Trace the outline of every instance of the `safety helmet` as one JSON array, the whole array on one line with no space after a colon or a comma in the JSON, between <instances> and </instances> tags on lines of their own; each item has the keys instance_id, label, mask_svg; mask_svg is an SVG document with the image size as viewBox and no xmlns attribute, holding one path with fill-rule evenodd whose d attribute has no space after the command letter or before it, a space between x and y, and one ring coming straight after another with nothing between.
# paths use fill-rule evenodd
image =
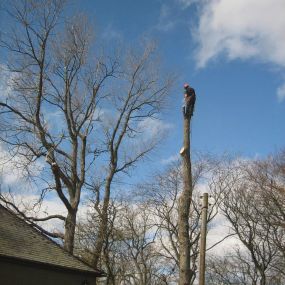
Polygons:
<instances>
[{"instance_id":1,"label":"safety helmet","mask_svg":"<svg viewBox=\"0 0 285 285\"><path fill-rule=\"evenodd\" d=\"M188 85L190 84L186 83L184 84L184 88L186 88L190 86Z\"/></svg>"}]
</instances>

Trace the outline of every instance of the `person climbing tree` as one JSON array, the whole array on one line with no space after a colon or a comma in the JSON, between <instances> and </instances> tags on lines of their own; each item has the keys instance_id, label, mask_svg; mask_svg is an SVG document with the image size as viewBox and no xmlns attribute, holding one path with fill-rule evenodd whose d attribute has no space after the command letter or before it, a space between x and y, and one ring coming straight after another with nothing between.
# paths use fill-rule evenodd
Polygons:
<instances>
[{"instance_id":1,"label":"person climbing tree","mask_svg":"<svg viewBox=\"0 0 285 285\"><path fill-rule=\"evenodd\" d=\"M184 98L183 113L185 117L190 117L190 119L193 115L196 98L195 90L187 83L185 83L184 86L185 91L184 94Z\"/></svg>"}]
</instances>

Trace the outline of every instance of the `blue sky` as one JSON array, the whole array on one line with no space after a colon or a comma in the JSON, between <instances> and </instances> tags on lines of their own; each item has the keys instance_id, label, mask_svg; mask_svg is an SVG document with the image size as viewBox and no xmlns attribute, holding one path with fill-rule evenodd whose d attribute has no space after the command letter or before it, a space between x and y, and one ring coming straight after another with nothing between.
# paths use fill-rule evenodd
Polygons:
<instances>
[{"instance_id":1,"label":"blue sky","mask_svg":"<svg viewBox=\"0 0 285 285\"><path fill-rule=\"evenodd\" d=\"M173 72L178 76L171 92L168 106L162 115L163 124L170 126L169 135L154 157L153 169L177 156L182 143L182 117L181 108L183 96L183 83L188 82L196 89L197 99L196 108L192 123L192 149L219 154L226 152L238 154L248 157L263 157L285 146L285 22L284 18L285 4L284 0L146 0L89 0L79 1L73 0L69 7L70 13L82 12L87 14L94 26L98 41L104 41L106 46L112 46L120 41L132 46L143 37L156 41L164 70ZM1 26L5 23L1 20Z\"/></svg>"},{"instance_id":2,"label":"blue sky","mask_svg":"<svg viewBox=\"0 0 285 285\"><path fill-rule=\"evenodd\" d=\"M118 39L131 44L143 36L157 41L160 55L165 68L176 73L178 78L172 91L169 106L162 116L165 121L172 124L173 128L159 155L163 160L176 155L182 143L182 117L181 112L182 86L184 82L189 82L197 90L197 105L192 124L192 145L195 150L217 153L230 152L239 153L249 157L264 156L284 146L285 136L285 84L285 23L282 14L285 10L285 2L281 0L252 0L246 1L222 0L202 1L184 0L148 0L144 1L134 0L96 0L85 0L83 4L74 2L72 9L80 9L86 12L95 23L95 29L98 36L111 44Z\"/></svg>"}]
</instances>

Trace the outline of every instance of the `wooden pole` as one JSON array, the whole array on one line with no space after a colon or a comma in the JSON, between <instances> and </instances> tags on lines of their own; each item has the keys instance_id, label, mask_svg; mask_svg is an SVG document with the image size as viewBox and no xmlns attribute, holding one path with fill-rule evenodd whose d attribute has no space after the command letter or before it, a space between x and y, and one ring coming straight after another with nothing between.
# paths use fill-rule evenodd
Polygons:
<instances>
[{"instance_id":1,"label":"wooden pole","mask_svg":"<svg viewBox=\"0 0 285 285\"><path fill-rule=\"evenodd\" d=\"M201 224L201 228L200 247L200 253L199 272L199 285L205 285L205 266L206 246L206 242L207 224L208 204L208 193L204 193L202 197L203 201L202 202L202 207Z\"/></svg>"}]
</instances>

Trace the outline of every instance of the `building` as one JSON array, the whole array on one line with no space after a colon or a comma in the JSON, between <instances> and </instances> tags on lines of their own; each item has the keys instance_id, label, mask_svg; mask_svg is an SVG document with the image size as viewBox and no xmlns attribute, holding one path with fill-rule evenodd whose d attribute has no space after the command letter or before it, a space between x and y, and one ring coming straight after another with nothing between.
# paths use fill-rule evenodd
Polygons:
<instances>
[{"instance_id":1,"label":"building","mask_svg":"<svg viewBox=\"0 0 285 285\"><path fill-rule=\"evenodd\" d=\"M78 258L63 250L60 246L4 207L0 205L0 283L10 285L88 285L95 285L98 277L103 276L103 272L92 268Z\"/></svg>"}]
</instances>

